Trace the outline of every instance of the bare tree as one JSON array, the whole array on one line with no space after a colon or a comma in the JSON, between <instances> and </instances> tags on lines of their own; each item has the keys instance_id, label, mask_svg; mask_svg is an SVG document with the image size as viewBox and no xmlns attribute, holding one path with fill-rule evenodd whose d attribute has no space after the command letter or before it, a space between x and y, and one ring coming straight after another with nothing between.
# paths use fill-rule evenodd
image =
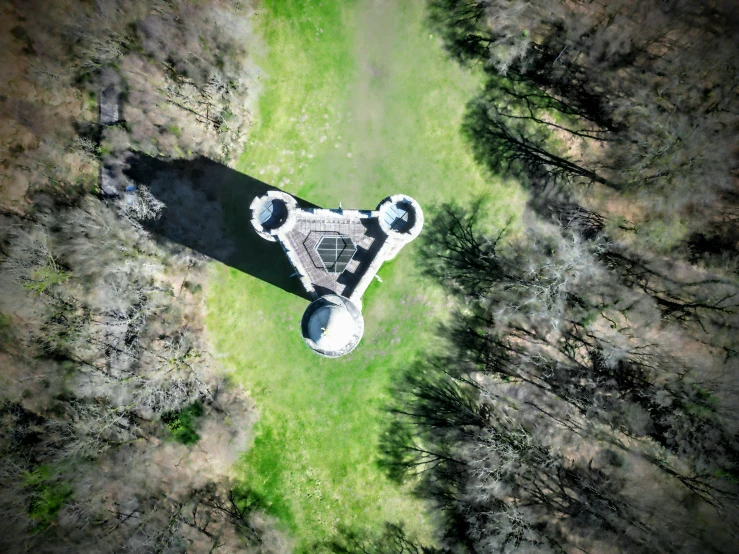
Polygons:
<instances>
[{"instance_id":1,"label":"bare tree","mask_svg":"<svg viewBox=\"0 0 739 554\"><path fill-rule=\"evenodd\" d=\"M704 547L722 550L732 540L720 530L731 524L739 497L733 483L739 460L731 408L736 399L711 378L716 358L696 340L687 336L681 321L664 317L659 299L603 263L615 246L599 235L584 240L569 225L554 226L533 220L522 238L484 230L484 212L479 202L468 211L457 206L441 206L427 225L424 253L425 270L464 300L443 333L450 354L411 368L399 386L392 412L396 419L382 440L383 460L391 477L416 481L419 493L437 504L445 516L444 539L473 551L507 551L562 552L572 548L599 550L607 544L618 551L687 551L704 548L689 530L696 513L716 510L708 520L717 534ZM664 522L655 522L651 514L666 504L687 532L679 538L664 533ZM654 482L647 499L639 490ZM697 504L681 503L681 495L694 499ZM693 348L703 352L703 358L689 355Z\"/></svg>"}]
</instances>

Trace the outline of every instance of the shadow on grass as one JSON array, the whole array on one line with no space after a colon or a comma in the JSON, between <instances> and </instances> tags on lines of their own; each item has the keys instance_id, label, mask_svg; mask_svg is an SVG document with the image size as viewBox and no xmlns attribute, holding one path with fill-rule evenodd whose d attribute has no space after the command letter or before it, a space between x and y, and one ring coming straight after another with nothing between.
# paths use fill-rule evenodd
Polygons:
<instances>
[{"instance_id":1,"label":"shadow on grass","mask_svg":"<svg viewBox=\"0 0 739 554\"><path fill-rule=\"evenodd\" d=\"M170 245L174 243L191 249L297 296L308 299L308 295L302 287L280 245L260 238L252 226L250 205L253 199L277 188L204 157L199 157L192 160L164 160L138 153L129 157L126 175L139 185L145 185L154 197L165 205L159 218L148 221L145 225L158 240ZM296 198L301 208L317 208L312 203Z\"/></svg>"},{"instance_id":2,"label":"shadow on grass","mask_svg":"<svg viewBox=\"0 0 739 554\"><path fill-rule=\"evenodd\" d=\"M391 554L444 554L442 550L421 544L407 534L402 523L398 524L384 522L382 529L369 530L365 529L357 530L341 526L333 539L314 545L315 551L330 552L336 554L368 554L372 553Z\"/></svg>"}]
</instances>

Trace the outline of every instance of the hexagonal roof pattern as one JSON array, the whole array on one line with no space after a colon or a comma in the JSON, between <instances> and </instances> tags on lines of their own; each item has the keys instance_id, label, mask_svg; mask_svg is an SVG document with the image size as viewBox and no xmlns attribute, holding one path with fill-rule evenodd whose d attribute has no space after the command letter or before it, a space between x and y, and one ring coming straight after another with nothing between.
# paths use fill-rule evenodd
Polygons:
<instances>
[{"instance_id":1,"label":"hexagonal roof pattern","mask_svg":"<svg viewBox=\"0 0 739 554\"><path fill-rule=\"evenodd\" d=\"M342 273L351 260L357 250L355 245L351 238L346 235L326 235L320 239L316 246L316 251L326 270L331 273Z\"/></svg>"}]
</instances>

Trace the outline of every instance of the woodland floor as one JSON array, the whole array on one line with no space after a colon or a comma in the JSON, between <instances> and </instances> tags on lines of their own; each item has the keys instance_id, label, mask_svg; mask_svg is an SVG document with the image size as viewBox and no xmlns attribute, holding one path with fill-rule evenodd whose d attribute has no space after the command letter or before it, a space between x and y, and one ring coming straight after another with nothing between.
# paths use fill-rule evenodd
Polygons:
<instances>
[{"instance_id":1,"label":"woodland floor","mask_svg":"<svg viewBox=\"0 0 739 554\"><path fill-rule=\"evenodd\" d=\"M383 0L332 1L264 0L255 23L266 45L261 61L263 87L257 118L238 170L323 207L371 208L390 193L406 193L417 199L430 217L434 203L455 200L463 202L481 193L488 195L493 222L501 223L522 213L524 196L517 185L486 177L474 162L459 130L464 107L479 85L478 78L449 60L425 23L423 2ZM208 294L208 329L221 361L255 398L261 414L254 445L237 467L237 474L259 503L283 521L297 541L297 552L317 552L346 531L371 534L380 531L384 522L403 523L409 533L429 542L432 525L430 515L409 492L388 480L377 463L377 444L384 427L390 386L401 368L435 348L434 330L450 308L447 298L417 271L418 240L380 270L381 283L373 283L364 298L365 336L350 356L332 360L317 357L303 344L298 325L307 301L237 270L216 263ZM249 221L241 220L239 233L250 233Z\"/></svg>"}]
</instances>

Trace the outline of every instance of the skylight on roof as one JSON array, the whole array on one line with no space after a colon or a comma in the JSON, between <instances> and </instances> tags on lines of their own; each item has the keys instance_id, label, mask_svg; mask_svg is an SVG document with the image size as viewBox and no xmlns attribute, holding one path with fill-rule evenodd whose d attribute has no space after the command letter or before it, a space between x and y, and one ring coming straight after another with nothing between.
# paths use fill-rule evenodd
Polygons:
<instances>
[{"instance_id":1,"label":"skylight on roof","mask_svg":"<svg viewBox=\"0 0 739 554\"><path fill-rule=\"evenodd\" d=\"M412 208L405 202L398 202L389 206L383 211L382 216L385 222L389 228L399 232L403 232L407 228L413 223L412 219L413 215L411 211Z\"/></svg>"},{"instance_id":2,"label":"skylight on roof","mask_svg":"<svg viewBox=\"0 0 739 554\"><path fill-rule=\"evenodd\" d=\"M266 229L272 229L280 226L284 221L286 216L287 210L285 203L279 199L267 199L261 206L258 216L259 223Z\"/></svg>"},{"instance_id":3,"label":"skylight on roof","mask_svg":"<svg viewBox=\"0 0 739 554\"><path fill-rule=\"evenodd\" d=\"M352 240L347 236L339 235L322 237L316 246L316 251L328 273L342 273L351 259L356 251L356 247Z\"/></svg>"}]
</instances>

